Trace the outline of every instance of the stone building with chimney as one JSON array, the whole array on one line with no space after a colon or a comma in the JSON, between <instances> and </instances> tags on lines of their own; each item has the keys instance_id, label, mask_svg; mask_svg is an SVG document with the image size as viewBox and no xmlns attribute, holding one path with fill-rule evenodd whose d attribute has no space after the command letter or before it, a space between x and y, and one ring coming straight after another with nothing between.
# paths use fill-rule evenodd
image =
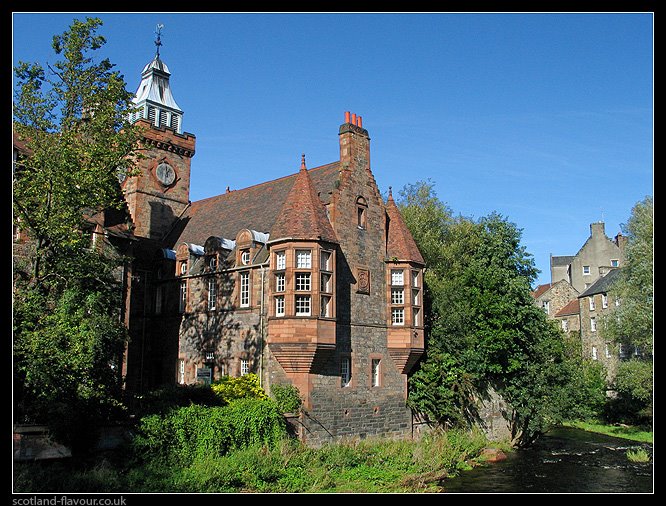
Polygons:
<instances>
[{"instance_id":1,"label":"stone building with chimney","mask_svg":"<svg viewBox=\"0 0 666 506\"><path fill-rule=\"evenodd\" d=\"M167 384L190 384L215 381L225 375L257 374L268 393L276 383L297 386L304 404L299 425L302 439L314 443L345 437L412 434L412 413L406 405L408 375L424 351L423 308L423 259L389 191L384 201L370 166L370 137L360 116L346 112L337 132L340 153L339 160L309 169L303 154L295 169L276 169L275 179L194 202L188 199L196 137L183 131L183 112L173 99L169 70L158 54L144 67L135 99L137 111L130 119L143 127L142 157L137 163L142 175L121 182L132 222L132 261L127 274L127 323L131 336L123 369L128 390L142 392Z\"/></svg>"}]
</instances>

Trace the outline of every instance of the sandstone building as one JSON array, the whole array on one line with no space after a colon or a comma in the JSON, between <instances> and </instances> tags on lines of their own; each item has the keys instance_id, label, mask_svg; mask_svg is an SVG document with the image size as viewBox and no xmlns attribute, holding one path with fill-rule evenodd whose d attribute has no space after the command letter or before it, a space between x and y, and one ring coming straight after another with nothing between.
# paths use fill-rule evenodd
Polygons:
<instances>
[{"instance_id":1,"label":"sandstone building","mask_svg":"<svg viewBox=\"0 0 666 506\"><path fill-rule=\"evenodd\" d=\"M133 226L132 263L128 268L127 324L131 335L124 368L128 390L145 391L163 384L212 382L224 375L258 374L266 391L276 384L293 384L300 390L305 409L300 421L302 439L315 442L347 436L399 435L411 433L412 415L406 404L408 374L423 352L423 260L389 191L387 201L383 199L370 167L370 138L361 117L347 112L338 130L340 159L308 170L303 154L298 171L276 171L276 179L190 203L191 162L196 146L195 135L182 131L183 115L170 90L170 72L158 54L144 69L135 100L138 111L130 119L144 127L140 177L128 177L122 184Z\"/></svg>"}]
</instances>

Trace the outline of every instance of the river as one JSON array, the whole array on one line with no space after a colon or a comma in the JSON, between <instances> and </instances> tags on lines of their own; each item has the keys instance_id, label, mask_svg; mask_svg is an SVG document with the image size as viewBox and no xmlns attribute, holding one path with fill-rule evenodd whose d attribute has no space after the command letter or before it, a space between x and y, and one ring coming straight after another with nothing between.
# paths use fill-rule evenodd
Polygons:
<instances>
[{"instance_id":1,"label":"river","mask_svg":"<svg viewBox=\"0 0 666 506\"><path fill-rule=\"evenodd\" d=\"M532 448L518 449L509 453L506 460L461 472L459 476L447 479L442 483L445 493L650 493L654 491L652 463L633 463L625 456L628 449L644 448L652 455L652 444L640 443L570 428L559 428L550 432L538 440Z\"/></svg>"}]
</instances>

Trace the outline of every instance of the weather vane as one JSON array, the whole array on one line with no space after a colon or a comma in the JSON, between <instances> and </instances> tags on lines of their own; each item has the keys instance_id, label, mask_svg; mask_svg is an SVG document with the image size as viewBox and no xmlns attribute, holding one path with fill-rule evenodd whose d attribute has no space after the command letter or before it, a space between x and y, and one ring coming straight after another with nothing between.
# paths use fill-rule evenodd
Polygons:
<instances>
[{"instance_id":1,"label":"weather vane","mask_svg":"<svg viewBox=\"0 0 666 506\"><path fill-rule=\"evenodd\" d=\"M164 27L164 25L160 23L161 24L157 24L155 33L157 36L155 43L155 44L157 48L156 52L156 56L159 57L160 55L160 46L162 45L161 40L161 32Z\"/></svg>"}]
</instances>

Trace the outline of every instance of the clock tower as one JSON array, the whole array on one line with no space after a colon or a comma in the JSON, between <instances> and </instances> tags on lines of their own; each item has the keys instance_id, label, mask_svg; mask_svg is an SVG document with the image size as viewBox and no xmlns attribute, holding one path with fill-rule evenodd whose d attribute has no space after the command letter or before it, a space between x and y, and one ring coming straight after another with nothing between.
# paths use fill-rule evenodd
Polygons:
<instances>
[{"instance_id":1,"label":"clock tower","mask_svg":"<svg viewBox=\"0 0 666 506\"><path fill-rule=\"evenodd\" d=\"M157 49L154 59L144 67L141 75L142 79L133 100L136 110L130 116L130 121L141 127L142 133L140 157L137 163L141 173L137 176L131 176L122 181L123 190L134 225L134 235L138 237L159 240L165 236L189 205L190 171L191 159L195 152L195 135L181 131L183 112L173 98L169 83L170 73L168 67L160 58L159 49L161 45L159 33L156 42Z\"/></svg>"}]
</instances>

